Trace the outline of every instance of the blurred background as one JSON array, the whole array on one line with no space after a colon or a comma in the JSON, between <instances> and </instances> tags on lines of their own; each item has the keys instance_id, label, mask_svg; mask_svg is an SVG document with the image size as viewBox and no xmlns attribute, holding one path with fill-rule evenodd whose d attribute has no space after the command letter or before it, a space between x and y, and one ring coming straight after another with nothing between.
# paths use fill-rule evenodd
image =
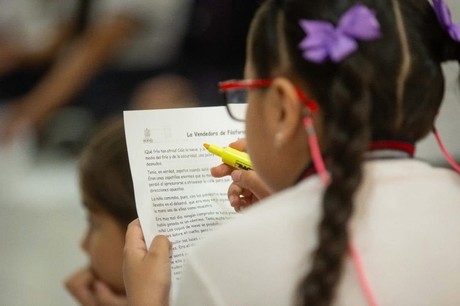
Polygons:
<instances>
[{"instance_id":1,"label":"blurred background","mask_svg":"<svg viewBox=\"0 0 460 306\"><path fill-rule=\"evenodd\" d=\"M86 228L86 217L80 201L77 172L77 159L80 151L99 123L112 115L121 116L123 110L174 107L220 105L221 101L216 84L223 80L242 77L247 29L260 0L151 0L147 1L77 0L0 0L0 246L0 305L16 306L33 305L78 305L64 289L63 281L74 271L88 262L79 245Z\"/></svg>"},{"instance_id":2,"label":"blurred background","mask_svg":"<svg viewBox=\"0 0 460 306\"><path fill-rule=\"evenodd\" d=\"M169 6L162 0L150 2L149 10L127 5L107 9L91 6L91 1L54 1L0 0L0 122L0 128L12 127L5 144L0 147L0 305L16 306L33 305L77 305L63 287L63 280L72 272L86 263L86 258L78 246L86 225L78 188L76 161L81 148L97 123L105 117L121 113L123 109L136 109L185 106L220 105L216 82L242 76L245 38L249 22L259 0L168 0ZM458 87L458 64L448 64L443 67L447 78L447 94L437 122L438 129L451 153L460 161L460 144L457 133L460 129L460 91ZM442 166L448 166L431 134L417 148L416 156ZM91 36L108 31L119 40L107 42L106 51L96 50L97 56L92 53ZM77 70L71 63L78 61L86 63L85 53L98 58L93 70ZM460 3L455 0L448 0L455 20L460 22ZM72 78L63 80L59 75L87 75L84 79ZM60 96L49 95L47 87L63 91ZM56 107L51 110L41 101L53 101ZM29 117L17 116L19 110L29 111ZM122 88L126 79L135 80L128 88ZM172 19L175 31L168 32ZM40 54L32 62L30 54ZM155 20L153 28L149 28L149 21ZM68 33L60 33L63 28L70 29ZM137 50L134 54L125 50ZM108 92L96 89L106 88Z\"/></svg>"}]
</instances>

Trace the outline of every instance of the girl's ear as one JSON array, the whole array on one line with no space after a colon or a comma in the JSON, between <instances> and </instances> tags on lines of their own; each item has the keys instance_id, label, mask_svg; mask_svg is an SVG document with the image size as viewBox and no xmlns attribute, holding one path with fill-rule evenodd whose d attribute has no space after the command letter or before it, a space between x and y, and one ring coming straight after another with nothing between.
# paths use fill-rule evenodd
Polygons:
<instances>
[{"instance_id":1,"label":"girl's ear","mask_svg":"<svg viewBox=\"0 0 460 306\"><path fill-rule=\"evenodd\" d=\"M280 147L284 145L294 137L298 131L298 128L302 126L303 109L304 105L300 102L295 85L287 78L280 77L273 79L271 87L272 93L275 99L276 122L275 129L275 146Z\"/></svg>"}]
</instances>

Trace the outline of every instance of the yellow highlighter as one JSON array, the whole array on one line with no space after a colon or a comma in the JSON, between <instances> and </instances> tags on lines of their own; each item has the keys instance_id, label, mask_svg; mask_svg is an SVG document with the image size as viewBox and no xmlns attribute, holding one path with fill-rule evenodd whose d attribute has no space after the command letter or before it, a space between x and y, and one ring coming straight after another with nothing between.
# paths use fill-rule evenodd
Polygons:
<instances>
[{"instance_id":1,"label":"yellow highlighter","mask_svg":"<svg viewBox=\"0 0 460 306\"><path fill-rule=\"evenodd\" d=\"M209 152L222 158L222 162L233 167L245 170L252 170L253 168L248 154L244 152L239 151L230 147L226 147L224 148L216 145L204 144L204 146Z\"/></svg>"}]
</instances>

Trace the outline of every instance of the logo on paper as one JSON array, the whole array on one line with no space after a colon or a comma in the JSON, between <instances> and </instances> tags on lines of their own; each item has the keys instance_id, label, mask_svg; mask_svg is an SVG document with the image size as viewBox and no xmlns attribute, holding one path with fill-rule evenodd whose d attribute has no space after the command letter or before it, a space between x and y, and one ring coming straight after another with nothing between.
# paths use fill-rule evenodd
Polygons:
<instances>
[{"instance_id":1,"label":"logo on paper","mask_svg":"<svg viewBox=\"0 0 460 306\"><path fill-rule=\"evenodd\" d=\"M150 129L146 128L144 131L144 138L143 142L146 143L153 143L153 139L151 137L151 133Z\"/></svg>"}]
</instances>

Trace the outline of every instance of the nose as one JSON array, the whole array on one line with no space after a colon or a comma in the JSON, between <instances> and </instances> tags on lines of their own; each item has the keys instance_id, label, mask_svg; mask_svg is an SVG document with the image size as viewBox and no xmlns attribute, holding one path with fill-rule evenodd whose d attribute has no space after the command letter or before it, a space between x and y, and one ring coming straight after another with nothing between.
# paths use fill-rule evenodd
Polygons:
<instances>
[{"instance_id":1,"label":"nose","mask_svg":"<svg viewBox=\"0 0 460 306\"><path fill-rule=\"evenodd\" d=\"M87 230L83 236L80 242L80 246L82 250L86 253L88 253L89 247L89 238L90 240L89 230Z\"/></svg>"}]
</instances>

